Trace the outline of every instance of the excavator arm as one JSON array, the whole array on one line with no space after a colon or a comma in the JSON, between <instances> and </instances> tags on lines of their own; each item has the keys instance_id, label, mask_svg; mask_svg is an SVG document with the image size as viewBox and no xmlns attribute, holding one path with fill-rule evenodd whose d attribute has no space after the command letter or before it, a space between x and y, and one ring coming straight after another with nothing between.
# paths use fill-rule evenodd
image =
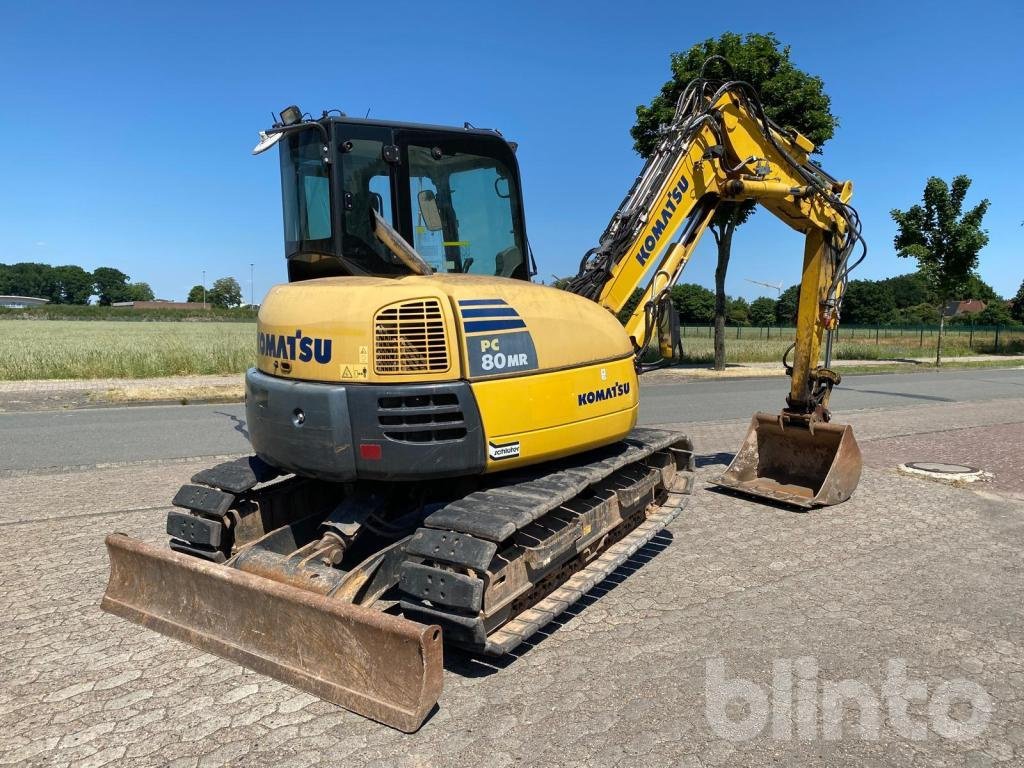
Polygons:
<instances>
[{"instance_id":1,"label":"excavator arm","mask_svg":"<svg viewBox=\"0 0 1024 768\"><path fill-rule=\"evenodd\" d=\"M641 368L651 346L658 340L662 358L670 359L674 352L669 294L721 204L753 200L797 231L806 234L792 363L783 361L791 381L785 407L776 416L756 416L748 438L754 438L754 453L741 451L724 477L743 478L728 484L755 495L808 506L845 500L855 487L860 469L859 453L849 428L828 429L830 393L841 378L828 368L831 360L831 332L838 326L840 306L848 272L865 254L857 212L849 205L853 183L837 181L809 160L815 146L800 133L783 129L767 118L755 92L748 84L738 81L718 83L698 78L681 93L672 123L662 129L659 144L606 228L597 247L585 255L578 275L569 283L569 290L593 299L614 313L624 310L638 287L644 293L625 323ZM809 446L806 440L794 451L796 436L815 436L820 449L830 434L838 435L828 451L817 451L814 466L791 472ZM825 483L842 452L845 462L835 478L841 487ZM770 423L789 435L769 448ZM769 482L761 474L770 464L776 477ZM853 265L849 260L858 244L863 251ZM818 365L824 347L825 366ZM784 453L790 458L773 462Z\"/></svg>"}]
</instances>

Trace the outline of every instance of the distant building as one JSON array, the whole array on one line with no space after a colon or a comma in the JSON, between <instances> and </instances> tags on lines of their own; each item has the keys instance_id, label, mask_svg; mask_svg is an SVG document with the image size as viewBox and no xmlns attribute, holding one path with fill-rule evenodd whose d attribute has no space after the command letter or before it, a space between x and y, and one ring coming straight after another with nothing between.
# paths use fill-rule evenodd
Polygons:
<instances>
[{"instance_id":1,"label":"distant building","mask_svg":"<svg viewBox=\"0 0 1024 768\"><path fill-rule=\"evenodd\" d=\"M198 302L177 302L162 300L155 300L151 301L138 301L112 302L111 306L117 308L135 309L139 310L146 309L196 310L210 309L211 305Z\"/></svg>"},{"instance_id":2,"label":"distant building","mask_svg":"<svg viewBox=\"0 0 1024 768\"><path fill-rule=\"evenodd\" d=\"M980 300L972 299L961 301L951 301L947 303L943 310L944 317L953 317L965 314L977 314L983 311L987 307L986 303Z\"/></svg>"},{"instance_id":3,"label":"distant building","mask_svg":"<svg viewBox=\"0 0 1024 768\"><path fill-rule=\"evenodd\" d=\"M0 295L0 308L22 309L32 307L42 306L50 302L48 299L34 297L18 296Z\"/></svg>"}]
</instances>

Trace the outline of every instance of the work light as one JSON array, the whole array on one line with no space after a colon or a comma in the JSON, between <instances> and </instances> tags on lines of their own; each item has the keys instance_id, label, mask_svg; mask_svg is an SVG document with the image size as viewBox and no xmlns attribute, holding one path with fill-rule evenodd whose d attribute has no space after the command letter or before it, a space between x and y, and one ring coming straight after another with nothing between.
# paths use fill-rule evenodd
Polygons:
<instances>
[{"instance_id":1,"label":"work light","mask_svg":"<svg viewBox=\"0 0 1024 768\"><path fill-rule=\"evenodd\" d=\"M287 126L299 123L301 120L302 114L300 109L294 104L283 109L280 114L281 121L283 125Z\"/></svg>"}]
</instances>

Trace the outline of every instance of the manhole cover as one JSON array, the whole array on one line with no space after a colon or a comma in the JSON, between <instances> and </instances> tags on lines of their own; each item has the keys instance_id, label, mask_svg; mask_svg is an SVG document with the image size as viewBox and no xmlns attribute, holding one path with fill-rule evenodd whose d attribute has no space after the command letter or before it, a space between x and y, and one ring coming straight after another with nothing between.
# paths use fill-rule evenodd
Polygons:
<instances>
[{"instance_id":1,"label":"manhole cover","mask_svg":"<svg viewBox=\"0 0 1024 768\"><path fill-rule=\"evenodd\" d=\"M899 471L910 475L921 476L952 483L969 483L985 478L989 474L979 469L964 465L934 462L910 462L899 465Z\"/></svg>"}]
</instances>

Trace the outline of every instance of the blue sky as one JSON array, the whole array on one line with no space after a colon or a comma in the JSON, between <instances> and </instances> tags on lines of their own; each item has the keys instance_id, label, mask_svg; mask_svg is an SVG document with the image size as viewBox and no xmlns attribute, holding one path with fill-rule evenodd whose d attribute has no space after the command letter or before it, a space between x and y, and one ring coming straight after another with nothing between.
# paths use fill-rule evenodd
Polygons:
<instances>
[{"instance_id":1,"label":"blue sky","mask_svg":"<svg viewBox=\"0 0 1024 768\"><path fill-rule=\"evenodd\" d=\"M225 275L237 276L248 299L250 262L255 265L255 299L285 277L276 158L249 156L258 129L269 126L271 112L293 102L315 114L329 107L383 119L494 127L519 143L529 234L543 279L574 273L581 253L592 246L641 165L628 134L637 104L650 100L667 77L669 54L724 31L772 31L792 47L795 64L822 77L841 125L820 161L833 176L852 179L871 254L855 276L875 278L912 270L913 263L894 257L889 209L918 202L927 176L968 173L974 180L968 203L988 196L990 245L982 251L980 272L1002 295L1013 296L1024 277L1024 204L1017 179L1024 110L1022 99L1024 10L1015 2L885 2L784 5L759 2L544 3L514 3L114 3L7 3L0 32L0 262L33 261L115 267L151 284L160 298L182 299L191 285ZM736 234L727 290L749 298L771 292L745 280L797 282L802 239L762 211ZM683 279L713 286L713 240L703 242Z\"/></svg>"}]
</instances>

